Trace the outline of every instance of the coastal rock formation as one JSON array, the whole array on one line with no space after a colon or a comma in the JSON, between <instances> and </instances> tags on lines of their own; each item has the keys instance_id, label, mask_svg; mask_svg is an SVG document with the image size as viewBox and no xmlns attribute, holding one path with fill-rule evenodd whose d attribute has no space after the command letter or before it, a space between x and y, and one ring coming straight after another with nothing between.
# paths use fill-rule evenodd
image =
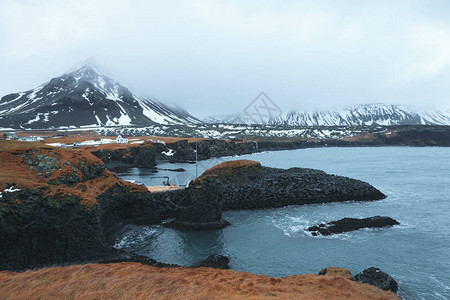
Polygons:
<instances>
[{"instance_id":1,"label":"coastal rock formation","mask_svg":"<svg viewBox=\"0 0 450 300\"><path fill-rule=\"evenodd\" d=\"M332 221L327 223L322 223L316 226L309 227L307 230L310 231L313 236L322 235L326 235L337 234L357 230L364 228L379 228L391 226L395 225L399 225L399 222L389 217L375 216L361 219L353 218L344 218L340 220L336 221Z\"/></svg>"},{"instance_id":2,"label":"coastal rock formation","mask_svg":"<svg viewBox=\"0 0 450 300\"><path fill-rule=\"evenodd\" d=\"M118 254L119 255L110 259L101 260L97 263L103 264L120 263L128 262L129 263L139 263L139 264L152 266L160 268L173 268L182 267L182 266L174 264L168 264L159 262L149 257L135 254L133 253L127 253L123 252Z\"/></svg>"},{"instance_id":3,"label":"coastal rock formation","mask_svg":"<svg viewBox=\"0 0 450 300\"><path fill-rule=\"evenodd\" d=\"M175 298L188 299L256 299L260 300L274 299L319 300L326 299L343 300L354 299L377 300L400 300L394 293L382 290L374 286L360 283L344 278L330 274L320 276L315 274L295 275L279 278L268 277L267 275L258 275L230 270L221 270L209 268L160 268L136 263L125 262L121 263L75 265L24 272L25 273L0 272L0 295L6 299L65 299L69 298L80 299L171 299Z\"/></svg>"},{"instance_id":4,"label":"coastal rock formation","mask_svg":"<svg viewBox=\"0 0 450 300\"><path fill-rule=\"evenodd\" d=\"M283 169L263 167L258 162L246 160L236 160L222 163L207 170L198 178L189 185L198 188L205 192L210 191L216 193L223 206L223 210L248 209L255 209L319 203L351 201L369 201L382 199L386 196L368 183L362 181L341 176L331 175L319 170L302 168Z\"/></svg>"},{"instance_id":5,"label":"coastal rock formation","mask_svg":"<svg viewBox=\"0 0 450 300\"><path fill-rule=\"evenodd\" d=\"M175 220L165 225L173 228L197 230L222 228L230 224L222 219L221 210L246 209L257 209L306 204L347 201L367 201L383 199L385 195L369 184L361 181L345 177L327 174L320 170L293 168L287 170L263 167L258 162L246 160L238 160L222 163L207 170L186 189L155 193L153 195L153 201L156 207L160 208L162 218L175 217Z\"/></svg>"},{"instance_id":6,"label":"coastal rock formation","mask_svg":"<svg viewBox=\"0 0 450 300\"><path fill-rule=\"evenodd\" d=\"M222 255L215 254L211 255L206 259L193 266L194 267L204 267L220 269L230 269L229 262L230 261L228 257L223 255Z\"/></svg>"},{"instance_id":7,"label":"coastal rock formation","mask_svg":"<svg viewBox=\"0 0 450 300\"><path fill-rule=\"evenodd\" d=\"M336 267L329 267L319 271L318 275L324 275L336 277L340 277L346 279L353 280L353 277L351 273L348 269Z\"/></svg>"},{"instance_id":8,"label":"coastal rock formation","mask_svg":"<svg viewBox=\"0 0 450 300\"><path fill-rule=\"evenodd\" d=\"M216 193L214 193L212 189L203 190L197 187L187 187L189 188L177 192L182 194L181 201L178 202L178 206L175 210L175 220L169 223L165 224L165 226L179 229L192 230L202 230L221 229L231 224L222 218L222 206Z\"/></svg>"},{"instance_id":9,"label":"coastal rock formation","mask_svg":"<svg viewBox=\"0 0 450 300\"><path fill-rule=\"evenodd\" d=\"M149 141L136 145L107 146L101 149L90 149L92 153L106 163L120 163L142 167L155 167L159 161L180 162L190 162L195 161L196 157L195 153L196 145L194 139L172 139L175 141L167 142L155 142ZM198 160L204 160L216 157L250 154L258 151L257 145L254 141L238 142L229 140L213 139L198 139L197 144L198 156ZM283 148L284 144L278 146Z\"/></svg>"},{"instance_id":10,"label":"coastal rock formation","mask_svg":"<svg viewBox=\"0 0 450 300\"><path fill-rule=\"evenodd\" d=\"M396 293L398 290L398 285L396 281L389 275L385 273L379 269L374 267L369 267L371 268L366 269L360 273L354 276L355 281L369 284L377 287L381 289L386 291L390 291Z\"/></svg>"},{"instance_id":11,"label":"coastal rock formation","mask_svg":"<svg viewBox=\"0 0 450 300\"><path fill-rule=\"evenodd\" d=\"M224 139L197 139L198 160L204 160L216 157L232 156L255 153L263 151L291 150L296 149L324 147L372 146L381 145L418 146L450 146L450 129L446 126L429 126L387 126L382 130L371 127L361 128L361 134L348 133L343 135L340 139L332 138L314 139L310 140L300 139L270 140L271 138L263 135L259 136L258 141L237 139L230 140ZM167 138L168 142L160 141L147 141L141 144L105 146L101 149L91 148L92 153L107 163L123 163L140 167L155 167L160 161L179 162L192 162L196 160L195 139ZM327 128L322 128L322 130L330 131ZM130 132L131 136L137 133ZM340 130L346 131L345 127Z\"/></svg>"},{"instance_id":12,"label":"coastal rock formation","mask_svg":"<svg viewBox=\"0 0 450 300\"><path fill-rule=\"evenodd\" d=\"M90 260L108 254L107 236L116 228L126 223L136 222L149 224L160 223L158 207L154 205L151 195L145 187L125 182L106 169L101 161L87 151L56 148L17 142L0 142L0 158L2 165L0 172L0 269L16 270L46 265Z\"/></svg>"},{"instance_id":13,"label":"coastal rock formation","mask_svg":"<svg viewBox=\"0 0 450 300\"><path fill-rule=\"evenodd\" d=\"M116 149L108 149L106 148L94 151L91 152L105 163L116 162L143 167L152 167L156 166L158 158L161 157L161 153L167 149L163 144L157 143L152 143L148 142L141 145L132 146L130 147L126 146Z\"/></svg>"}]
</instances>

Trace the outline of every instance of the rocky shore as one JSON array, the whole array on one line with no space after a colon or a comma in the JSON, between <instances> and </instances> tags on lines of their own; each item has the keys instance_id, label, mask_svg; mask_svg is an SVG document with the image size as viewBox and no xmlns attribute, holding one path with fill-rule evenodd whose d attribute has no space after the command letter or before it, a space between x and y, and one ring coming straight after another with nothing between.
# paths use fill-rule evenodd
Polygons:
<instances>
[{"instance_id":1,"label":"rocky shore","mask_svg":"<svg viewBox=\"0 0 450 300\"><path fill-rule=\"evenodd\" d=\"M222 163L204 172L201 176L191 183L187 189L156 193L152 196L157 203L167 205L167 211L172 211L176 219L171 223L182 229L211 229L218 228L228 225L222 220L221 210L259 209L280 207L290 205L299 205L348 201L370 201L383 199L387 196L366 182L341 176L331 175L319 170L301 168L281 169L264 167L258 162L246 160L236 160Z\"/></svg>"},{"instance_id":2,"label":"rocky shore","mask_svg":"<svg viewBox=\"0 0 450 300\"><path fill-rule=\"evenodd\" d=\"M323 147L351 147L374 146L450 146L450 126L389 126L382 130L368 130L364 128L360 129L361 134L337 139L330 138L320 139L270 139L255 136L247 139L198 139L197 145L198 155L198 160L204 160L216 157L232 156L256 153L266 151L288 150ZM196 158L196 151L195 139L185 139L179 138L175 141L167 142L146 142L141 144L119 147L96 149L90 149L94 155L98 157L109 166L113 167L123 165L143 167L154 167L161 162L193 162Z\"/></svg>"},{"instance_id":3,"label":"rocky shore","mask_svg":"<svg viewBox=\"0 0 450 300\"><path fill-rule=\"evenodd\" d=\"M379 228L388 227L396 225L399 225L399 222L389 217L375 216L361 219L353 218L344 218L340 220L336 221L332 221L327 223L322 223L316 226L312 226L307 229L313 236L322 235L326 235L337 234L357 230L364 228Z\"/></svg>"},{"instance_id":4,"label":"rocky shore","mask_svg":"<svg viewBox=\"0 0 450 300\"><path fill-rule=\"evenodd\" d=\"M32 147L27 143L0 142L2 167L0 173L0 269L19 270L55 264L63 264L100 259L112 254L107 236L125 224L135 222L147 224L154 224L160 222L160 215L152 200L152 196L145 187L125 182L106 169L102 161L86 151L37 146Z\"/></svg>"},{"instance_id":5,"label":"rocky shore","mask_svg":"<svg viewBox=\"0 0 450 300\"><path fill-rule=\"evenodd\" d=\"M186 189L151 194L144 186L133 184L122 180L105 168L104 162L85 150L66 149L13 142L0 142L0 158L4 163L0 172L0 270L23 270L53 265L93 262L103 262L104 266L111 264L135 263L162 268L180 268L180 266L163 264L150 258L119 252L111 248L110 242L118 230L127 224L161 224L162 220L172 218L164 225L182 229L197 230L222 228L230 224L222 216L222 210L237 209L253 209L341 201L369 201L382 199L386 196L368 183L346 177L330 175L318 170L295 168L286 170L263 167L255 161L240 160L223 163L208 170ZM228 269L229 258L219 255L213 255L191 267L198 268L206 267ZM372 283L370 273L361 275L361 281ZM9 276L10 272L2 272L0 276Z\"/></svg>"},{"instance_id":6,"label":"rocky shore","mask_svg":"<svg viewBox=\"0 0 450 300\"><path fill-rule=\"evenodd\" d=\"M186 189L151 194L145 187L124 181L106 169L103 162L87 151L38 146L30 148L28 144L3 142L3 149L0 153L1 159L6 162L1 170L0 187L2 194L0 201L0 269L16 270L46 265L103 259L111 253L109 243L115 232L127 223L144 224L160 224L162 219L173 218L166 226L193 230L222 228L230 224L222 216L222 210L239 209L255 209L338 201L369 201L382 199L386 196L366 182L328 174L318 170L295 168L286 170L263 167L257 162L242 160L223 163L208 170Z\"/></svg>"}]
</instances>

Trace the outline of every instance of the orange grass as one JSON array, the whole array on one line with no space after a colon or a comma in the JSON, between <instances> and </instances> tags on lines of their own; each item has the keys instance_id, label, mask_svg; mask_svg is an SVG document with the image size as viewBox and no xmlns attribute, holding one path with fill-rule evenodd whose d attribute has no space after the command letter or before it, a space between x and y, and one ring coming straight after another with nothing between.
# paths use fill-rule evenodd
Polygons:
<instances>
[{"instance_id":1,"label":"orange grass","mask_svg":"<svg viewBox=\"0 0 450 300\"><path fill-rule=\"evenodd\" d=\"M0 273L0 294L2 299L311 299L359 299L376 300L400 299L393 293L384 291L372 286L351 281L338 274L320 276L311 274L290 276L283 278L271 278L265 275L257 275L229 270L221 270L206 268L191 269L187 268L159 268L132 263L76 265L16 273L5 271Z\"/></svg>"},{"instance_id":2,"label":"orange grass","mask_svg":"<svg viewBox=\"0 0 450 300\"><path fill-rule=\"evenodd\" d=\"M62 184L58 185L48 184L48 181L58 178L61 174L74 172L71 168L63 165L67 160L76 166L81 160L86 164L103 165L103 162L88 151L79 149L66 149L58 147L43 146L39 143L18 142L10 141L0 141L0 159L1 163L0 174L0 191L13 186L22 190L28 189L43 190L47 197L57 197L75 195L80 199L80 203L86 207L92 207L97 201L97 197L115 185L126 186L130 189L130 192L147 192L146 186L137 185L121 180L113 173L105 169L98 177L79 183L73 187ZM37 172L33 170L29 170L29 165L22 161L21 155L26 153L30 149L37 151L31 155L34 156L40 154L50 156L55 156L49 152L58 153L61 157L60 162L61 169L54 172L49 178L37 177ZM78 171L79 178L83 178L83 175Z\"/></svg>"},{"instance_id":3,"label":"orange grass","mask_svg":"<svg viewBox=\"0 0 450 300\"><path fill-rule=\"evenodd\" d=\"M260 167L261 165L259 162L250 160L242 159L243 160L238 160L223 162L217 165L216 165L205 171L205 173L213 172L223 170L231 170L244 167Z\"/></svg>"},{"instance_id":4,"label":"orange grass","mask_svg":"<svg viewBox=\"0 0 450 300\"><path fill-rule=\"evenodd\" d=\"M240 174L245 175L249 175L254 172L261 172L261 164L258 162L249 160L241 159L243 160L238 160L223 162L208 169L199 177L195 180L194 180L193 184L202 184L206 180L217 177L228 177L230 178L236 175Z\"/></svg>"}]
</instances>

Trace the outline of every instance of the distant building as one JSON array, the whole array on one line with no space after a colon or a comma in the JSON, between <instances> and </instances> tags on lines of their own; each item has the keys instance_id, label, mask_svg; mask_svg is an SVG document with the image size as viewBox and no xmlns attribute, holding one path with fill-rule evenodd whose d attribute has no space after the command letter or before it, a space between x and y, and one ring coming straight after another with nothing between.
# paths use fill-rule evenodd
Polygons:
<instances>
[{"instance_id":1,"label":"distant building","mask_svg":"<svg viewBox=\"0 0 450 300\"><path fill-rule=\"evenodd\" d=\"M5 133L4 135L4 138L7 140L17 140L20 138L13 132L9 133Z\"/></svg>"},{"instance_id":2,"label":"distant building","mask_svg":"<svg viewBox=\"0 0 450 300\"><path fill-rule=\"evenodd\" d=\"M127 144L128 142L128 137L125 135L119 134L121 135L118 135L116 139L116 143L123 144Z\"/></svg>"},{"instance_id":3,"label":"distant building","mask_svg":"<svg viewBox=\"0 0 450 300\"><path fill-rule=\"evenodd\" d=\"M36 136L27 136L25 139L25 141L30 142L36 142L38 141L38 137Z\"/></svg>"},{"instance_id":4,"label":"distant building","mask_svg":"<svg viewBox=\"0 0 450 300\"><path fill-rule=\"evenodd\" d=\"M28 136L24 137L19 137L16 139L20 141L35 142L39 140L42 139L42 138L35 136Z\"/></svg>"}]
</instances>

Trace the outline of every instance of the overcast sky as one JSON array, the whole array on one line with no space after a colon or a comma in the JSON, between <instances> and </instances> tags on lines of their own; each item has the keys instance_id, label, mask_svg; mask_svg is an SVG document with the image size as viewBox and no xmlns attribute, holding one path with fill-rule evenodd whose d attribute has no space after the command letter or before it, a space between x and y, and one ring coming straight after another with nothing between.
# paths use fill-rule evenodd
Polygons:
<instances>
[{"instance_id":1,"label":"overcast sky","mask_svg":"<svg viewBox=\"0 0 450 300\"><path fill-rule=\"evenodd\" d=\"M179 104L196 116L217 115L242 111L263 90L283 111L333 107L374 102L411 105L421 109L450 106L450 0L415 1L343 1L211 1L140 1L86 0L62 1L0 0L0 95L31 89L71 69L82 61L93 59L104 71L139 94L152 97L161 101Z\"/></svg>"}]
</instances>

